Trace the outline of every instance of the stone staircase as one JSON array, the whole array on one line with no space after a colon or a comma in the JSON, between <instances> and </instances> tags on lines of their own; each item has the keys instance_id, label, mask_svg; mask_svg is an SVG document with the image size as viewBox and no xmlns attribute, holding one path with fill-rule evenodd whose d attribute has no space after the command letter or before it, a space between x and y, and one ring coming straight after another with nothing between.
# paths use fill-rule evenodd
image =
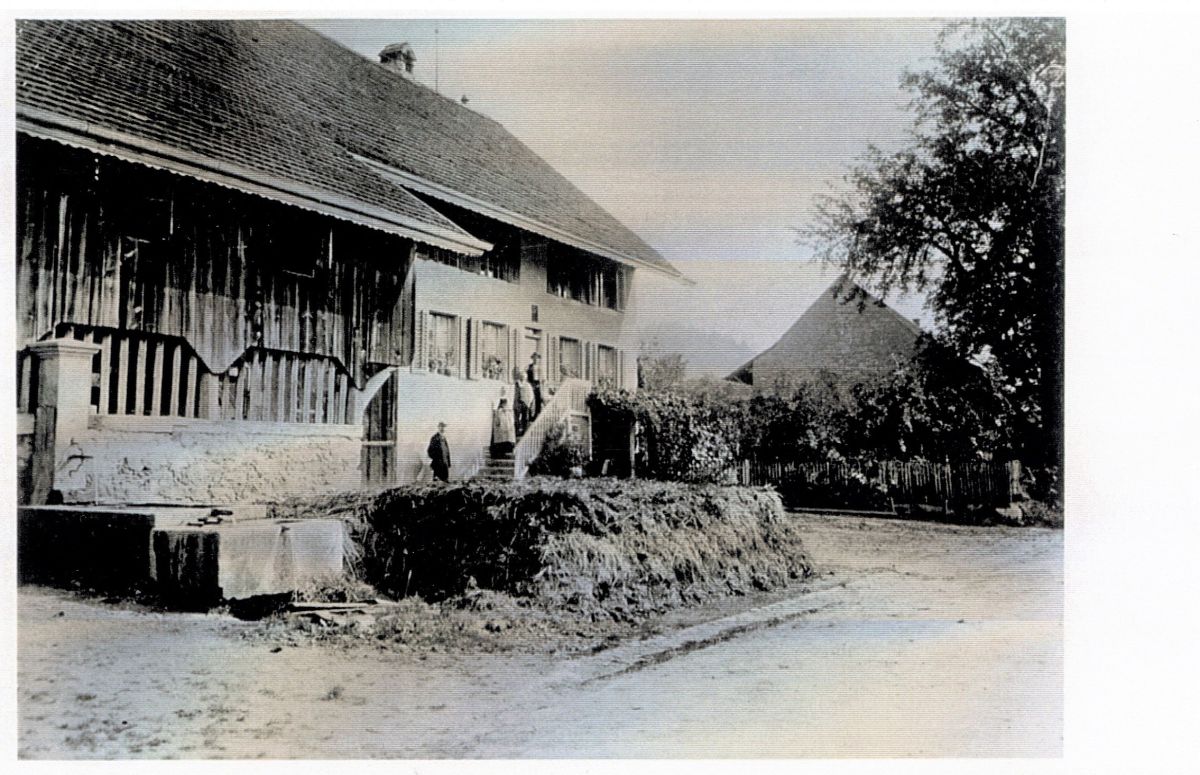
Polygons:
<instances>
[{"instance_id":1,"label":"stone staircase","mask_svg":"<svg viewBox=\"0 0 1200 775\"><path fill-rule=\"evenodd\" d=\"M539 414L531 421L524 434L518 437L513 453L494 457L489 447L485 452L485 462L473 478L485 481L511 481L524 477L530 465L542 450L549 429L572 413L587 413L587 399L592 387L590 382L576 378L569 378L564 380L550 396Z\"/></svg>"},{"instance_id":2,"label":"stone staircase","mask_svg":"<svg viewBox=\"0 0 1200 775\"><path fill-rule=\"evenodd\" d=\"M483 466L474 477L476 480L487 481L512 481L515 477L515 469L516 463L514 454L510 453L499 456L492 456L489 450Z\"/></svg>"}]
</instances>

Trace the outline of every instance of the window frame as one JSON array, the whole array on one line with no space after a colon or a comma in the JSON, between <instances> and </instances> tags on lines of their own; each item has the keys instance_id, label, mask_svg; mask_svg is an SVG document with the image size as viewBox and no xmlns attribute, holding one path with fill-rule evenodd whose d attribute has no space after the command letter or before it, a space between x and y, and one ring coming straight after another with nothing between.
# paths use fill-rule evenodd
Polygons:
<instances>
[{"instance_id":1,"label":"window frame","mask_svg":"<svg viewBox=\"0 0 1200 775\"><path fill-rule=\"evenodd\" d=\"M427 309L426 338L422 365L428 373L462 378L464 354L462 350L462 317L456 314ZM435 367L434 351L436 338L435 333L435 320L440 318L450 321L450 337L453 349L448 352L451 357L443 360L448 361L449 365L442 368Z\"/></svg>"},{"instance_id":2,"label":"window frame","mask_svg":"<svg viewBox=\"0 0 1200 775\"><path fill-rule=\"evenodd\" d=\"M508 382L512 374L512 365L509 361L511 345L511 327L507 324L480 318L478 328L480 341L470 343L473 347L478 348L477 364L480 378L504 382ZM485 338L484 330L489 327L497 330L496 342L499 349L499 354L490 354L484 351L483 342ZM485 361L488 356L497 358L500 362L498 376L492 376Z\"/></svg>"}]
</instances>

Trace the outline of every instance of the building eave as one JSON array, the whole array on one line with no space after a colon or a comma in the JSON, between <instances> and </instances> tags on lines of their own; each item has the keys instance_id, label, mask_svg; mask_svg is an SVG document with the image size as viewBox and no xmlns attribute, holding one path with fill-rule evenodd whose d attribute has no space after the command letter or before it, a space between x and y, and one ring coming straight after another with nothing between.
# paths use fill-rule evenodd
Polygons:
<instances>
[{"instance_id":1,"label":"building eave","mask_svg":"<svg viewBox=\"0 0 1200 775\"><path fill-rule=\"evenodd\" d=\"M534 219L484 201L384 163L352 152L353 157L384 179L392 183L449 203L539 235L631 267L647 269L689 284L695 284L672 267L664 267L567 232Z\"/></svg>"},{"instance_id":2,"label":"building eave","mask_svg":"<svg viewBox=\"0 0 1200 775\"><path fill-rule=\"evenodd\" d=\"M26 135L57 142L115 158L171 172L305 209L437 247L472 256L482 255L494 246L466 233L419 222L383 208L297 182L207 157L196 153L39 108L18 104L16 130Z\"/></svg>"}]
</instances>

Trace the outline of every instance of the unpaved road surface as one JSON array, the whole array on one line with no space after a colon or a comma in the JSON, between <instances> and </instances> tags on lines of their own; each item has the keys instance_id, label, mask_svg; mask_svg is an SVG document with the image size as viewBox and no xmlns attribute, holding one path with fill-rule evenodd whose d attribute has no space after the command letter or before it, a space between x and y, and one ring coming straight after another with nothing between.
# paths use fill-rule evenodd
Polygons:
<instances>
[{"instance_id":1,"label":"unpaved road surface","mask_svg":"<svg viewBox=\"0 0 1200 775\"><path fill-rule=\"evenodd\" d=\"M807 590L727 607L736 617L673 631L651 638L588 655L415 653L309 645L283 647L251 636L257 626L220 616L164 614L113 607L30 586L19 590L19 753L24 758L192 757L400 757L423 758L611 757L1058 756L1062 754L1062 532L1038 529L970 528L852 518L797 516L807 525L807 547L823 573Z\"/></svg>"}]
</instances>

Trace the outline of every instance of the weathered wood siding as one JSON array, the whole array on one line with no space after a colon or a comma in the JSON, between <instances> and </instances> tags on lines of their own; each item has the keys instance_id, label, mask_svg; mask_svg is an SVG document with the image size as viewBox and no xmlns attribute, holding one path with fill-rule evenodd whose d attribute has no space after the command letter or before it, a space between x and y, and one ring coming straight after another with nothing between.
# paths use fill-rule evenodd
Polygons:
<instances>
[{"instance_id":1,"label":"weathered wood siding","mask_svg":"<svg viewBox=\"0 0 1200 775\"><path fill-rule=\"evenodd\" d=\"M364 383L371 364L407 365L412 351L412 291L403 292L412 253L410 241L216 186L45 141L21 137L18 144L17 301L18 344L52 335L63 323L119 331L142 331L185 340L202 363L201 371L222 374L254 348L322 356L340 363L357 388Z\"/></svg>"}]
</instances>

